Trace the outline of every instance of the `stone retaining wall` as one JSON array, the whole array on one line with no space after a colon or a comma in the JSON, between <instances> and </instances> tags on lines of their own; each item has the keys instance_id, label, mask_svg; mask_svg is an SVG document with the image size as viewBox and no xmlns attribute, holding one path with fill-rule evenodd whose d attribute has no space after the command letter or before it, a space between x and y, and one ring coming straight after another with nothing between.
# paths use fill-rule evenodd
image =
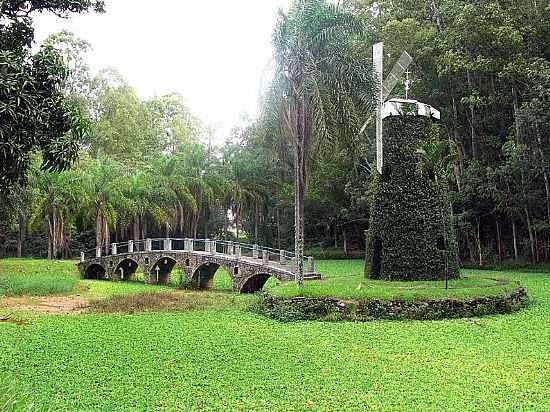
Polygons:
<instances>
[{"instance_id":1,"label":"stone retaining wall","mask_svg":"<svg viewBox=\"0 0 550 412\"><path fill-rule=\"evenodd\" d=\"M498 314L504 314L513 312L528 304L528 299L525 289L520 286L512 292L506 295L480 297L467 300L450 299L436 300L419 300L415 301L397 300L390 301L374 299L363 301L351 301L332 298L311 298L301 297L289 298L277 297L266 294L256 309L261 313L273 318L284 321L307 320L340 321L340 320L365 321L376 319L399 320L411 319L420 320L432 320L454 318L464 318Z\"/></svg>"}]
</instances>

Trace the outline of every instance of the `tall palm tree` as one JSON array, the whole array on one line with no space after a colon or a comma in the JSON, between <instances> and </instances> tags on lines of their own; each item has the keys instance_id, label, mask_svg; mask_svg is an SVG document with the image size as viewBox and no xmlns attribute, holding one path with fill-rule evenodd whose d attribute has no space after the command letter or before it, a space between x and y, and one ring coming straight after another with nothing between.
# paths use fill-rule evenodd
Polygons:
<instances>
[{"instance_id":1,"label":"tall palm tree","mask_svg":"<svg viewBox=\"0 0 550 412\"><path fill-rule=\"evenodd\" d=\"M273 42L276 70L267 107L273 109L278 119L283 136L291 140L294 150L295 194L295 251L297 263L297 286L303 286L304 214L304 193L308 167L319 148L328 143L343 141L357 135L361 123L373 109L375 96L375 83L372 76L372 65L367 52L366 30L363 21L340 7L329 4L326 0L295 0L287 14L281 12L273 35Z\"/></svg>"},{"instance_id":2,"label":"tall palm tree","mask_svg":"<svg viewBox=\"0 0 550 412\"><path fill-rule=\"evenodd\" d=\"M166 237L169 237L170 231L174 228L179 227L180 231L183 231L185 215L185 209L196 213L197 207L197 202L187 186L186 178L177 159L172 157L163 156L156 160L154 168L157 173L154 180L155 190L152 192L155 197L156 205L161 206L165 214L163 224L165 228Z\"/></svg>"},{"instance_id":3,"label":"tall palm tree","mask_svg":"<svg viewBox=\"0 0 550 412\"><path fill-rule=\"evenodd\" d=\"M31 178L31 185L34 189L34 198L33 211L31 222L36 222L46 220L48 229L48 259L57 259L61 251L65 257L67 257L69 248L66 238L67 221L70 216L77 212L78 205L85 194L82 191L82 180L78 173L71 171L58 173L56 172L41 172L34 174Z\"/></svg>"},{"instance_id":4,"label":"tall palm tree","mask_svg":"<svg viewBox=\"0 0 550 412\"><path fill-rule=\"evenodd\" d=\"M8 194L6 201L9 205L9 210L17 227L17 256L22 257L27 228L31 216L32 208L33 196L31 188L18 183Z\"/></svg>"},{"instance_id":5,"label":"tall palm tree","mask_svg":"<svg viewBox=\"0 0 550 412\"><path fill-rule=\"evenodd\" d=\"M107 250L110 244L110 237L111 229L115 229L119 215L117 211L121 205L126 203L122 189L122 174L120 165L108 158L99 156L101 157L79 164L83 174L83 187L87 194L87 199L89 203L89 209L93 215L92 219L95 223L96 241L96 247L103 247Z\"/></svg>"}]
</instances>

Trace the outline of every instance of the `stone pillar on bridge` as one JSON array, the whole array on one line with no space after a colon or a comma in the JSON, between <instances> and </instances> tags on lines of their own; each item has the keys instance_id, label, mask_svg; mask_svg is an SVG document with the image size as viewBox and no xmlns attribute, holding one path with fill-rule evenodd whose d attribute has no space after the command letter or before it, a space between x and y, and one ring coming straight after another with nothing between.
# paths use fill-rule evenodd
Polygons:
<instances>
[{"instance_id":1,"label":"stone pillar on bridge","mask_svg":"<svg viewBox=\"0 0 550 412\"><path fill-rule=\"evenodd\" d=\"M314 257L308 257L308 273L315 273Z\"/></svg>"},{"instance_id":2,"label":"stone pillar on bridge","mask_svg":"<svg viewBox=\"0 0 550 412\"><path fill-rule=\"evenodd\" d=\"M279 255L280 264L282 265L286 265L286 257L285 252L284 250L280 250Z\"/></svg>"},{"instance_id":3,"label":"stone pillar on bridge","mask_svg":"<svg viewBox=\"0 0 550 412\"><path fill-rule=\"evenodd\" d=\"M236 243L235 246L235 256L238 258L242 257L241 256L241 248L240 243Z\"/></svg>"},{"instance_id":4,"label":"stone pillar on bridge","mask_svg":"<svg viewBox=\"0 0 550 412\"><path fill-rule=\"evenodd\" d=\"M172 249L172 240L168 238L166 238L165 240L164 238L164 243L163 250L166 251L171 251Z\"/></svg>"},{"instance_id":5,"label":"stone pillar on bridge","mask_svg":"<svg viewBox=\"0 0 550 412\"><path fill-rule=\"evenodd\" d=\"M148 238L147 240L146 238L145 251L147 252L151 252L152 250L152 240Z\"/></svg>"},{"instance_id":6,"label":"stone pillar on bridge","mask_svg":"<svg viewBox=\"0 0 550 412\"><path fill-rule=\"evenodd\" d=\"M133 240L129 240L128 243L128 253L133 253L134 251L134 242Z\"/></svg>"},{"instance_id":7,"label":"stone pillar on bridge","mask_svg":"<svg viewBox=\"0 0 550 412\"><path fill-rule=\"evenodd\" d=\"M232 241L228 241L227 244L227 252L225 252L229 255L233 255L234 253L234 245Z\"/></svg>"},{"instance_id":8,"label":"stone pillar on bridge","mask_svg":"<svg viewBox=\"0 0 550 412\"><path fill-rule=\"evenodd\" d=\"M118 254L117 247L117 243L112 243L111 246L111 253L112 255L116 255Z\"/></svg>"},{"instance_id":9,"label":"stone pillar on bridge","mask_svg":"<svg viewBox=\"0 0 550 412\"><path fill-rule=\"evenodd\" d=\"M80 252L80 262L84 262L85 260L85 254L84 252Z\"/></svg>"},{"instance_id":10,"label":"stone pillar on bridge","mask_svg":"<svg viewBox=\"0 0 550 412\"><path fill-rule=\"evenodd\" d=\"M194 250L194 239L189 239L189 252L193 252Z\"/></svg>"},{"instance_id":11,"label":"stone pillar on bridge","mask_svg":"<svg viewBox=\"0 0 550 412\"><path fill-rule=\"evenodd\" d=\"M315 259L312 257L314 256L311 256L307 258L307 271L310 273L315 273Z\"/></svg>"},{"instance_id":12,"label":"stone pillar on bridge","mask_svg":"<svg viewBox=\"0 0 550 412\"><path fill-rule=\"evenodd\" d=\"M101 257L102 253L101 247L96 247L96 257L99 258Z\"/></svg>"},{"instance_id":13,"label":"stone pillar on bridge","mask_svg":"<svg viewBox=\"0 0 550 412\"><path fill-rule=\"evenodd\" d=\"M269 254L268 250L264 249L262 251L262 262L264 265L268 265L269 263Z\"/></svg>"},{"instance_id":14,"label":"stone pillar on bridge","mask_svg":"<svg viewBox=\"0 0 550 412\"><path fill-rule=\"evenodd\" d=\"M254 259L258 259L259 257L259 249L257 244L254 244L253 247L253 257Z\"/></svg>"}]
</instances>

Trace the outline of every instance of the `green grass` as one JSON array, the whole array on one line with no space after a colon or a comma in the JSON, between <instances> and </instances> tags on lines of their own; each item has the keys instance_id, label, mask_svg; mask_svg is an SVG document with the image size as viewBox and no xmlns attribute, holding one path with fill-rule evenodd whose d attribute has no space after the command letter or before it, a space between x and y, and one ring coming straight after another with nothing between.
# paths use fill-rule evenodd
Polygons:
<instances>
[{"instance_id":1,"label":"green grass","mask_svg":"<svg viewBox=\"0 0 550 412\"><path fill-rule=\"evenodd\" d=\"M0 260L0 296L31 296L64 295L75 294L81 297L90 299L155 291L159 292L172 290L179 285L180 276L176 274L171 276L169 285L143 285L143 273L137 273L134 281L120 282L85 280L80 280L75 261L53 261L34 259L23 259L9 258ZM221 267L215 275L213 287L218 290L231 290L231 280L229 274Z\"/></svg>"},{"instance_id":2,"label":"green grass","mask_svg":"<svg viewBox=\"0 0 550 412\"><path fill-rule=\"evenodd\" d=\"M256 301L256 297L248 294L235 294L230 292L208 291L184 291L178 292L168 291L160 292L159 291L124 295L120 294L101 299L91 300L88 310L93 313L133 313L153 311L157 312L161 311L168 312L195 310L247 309L252 303Z\"/></svg>"},{"instance_id":3,"label":"green grass","mask_svg":"<svg viewBox=\"0 0 550 412\"><path fill-rule=\"evenodd\" d=\"M334 297L343 299L366 300L375 298L385 300L401 299L406 300L429 299L442 299L446 298L463 299L485 296L499 295L508 293L517 287L517 282L502 274L491 276L473 271L464 271L464 277L456 280L449 280L448 285L449 289L445 289L444 281L420 281L416 282L404 281L398 281L390 282L386 281L365 279L362 266L356 261L342 260L340 261L320 261L316 269L325 276L322 280L306 281L304 286L301 290L292 282L281 284L268 289L273 295L285 297L303 296L310 297ZM504 284L498 284L495 279L501 280Z\"/></svg>"},{"instance_id":4,"label":"green grass","mask_svg":"<svg viewBox=\"0 0 550 412\"><path fill-rule=\"evenodd\" d=\"M74 287L78 284L79 280L74 261L50 261L26 259L0 259L0 296L19 296L23 295L32 296L40 296L56 294L67 294L73 291Z\"/></svg>"},{"instance_id":5,"label":"green grass","mask_svg":"<svg viewBox=\"0 0 550 412\"><path fill-rule=\"evenodd\" d=\"M308 322L280 323L239 308L132 314L94 314L63 316L20 314L28 322L24 325L0 322L0 382L17 382L13 396L47 409L65 411L203 410L208 411L232 410L407 411L550 411L548 384L550 380L550 273L506 273L524 285L533 301L527 308L511 315L462 320L341 323ZM319 268L328 278L361 271L361 261L319 263ZM472 274L498 278L503 273L467 271ZM110 292L132 284L114 283Z\"/></svg>"}]
</instances>

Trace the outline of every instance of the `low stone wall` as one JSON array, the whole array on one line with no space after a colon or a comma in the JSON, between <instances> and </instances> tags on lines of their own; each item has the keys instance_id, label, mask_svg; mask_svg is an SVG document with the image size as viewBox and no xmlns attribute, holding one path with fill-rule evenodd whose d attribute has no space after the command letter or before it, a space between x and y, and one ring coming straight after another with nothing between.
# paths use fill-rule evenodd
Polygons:
<instances>
[{"instance_id":1,"label":"low stone wall","mask_svg":"<svg viewBox=\"0 0 550 412\"><path fill-rule=\"evenodd\" d=\"M259 312L272 318L284 321L307 320L339 321L343 320L356 321L367 321L376 319L397 320L431 320L474 317L497 314L504 314L516 311L528 304L528 297L523 287L519 287L507 295L489 296L463 300L454 299L409 301L403 300L381 300L375 299L364 301L351 301L332 298L307 298L303 297L287 298L278 297L266 294L254 309Z\"/></svg>"}]
</instances>

